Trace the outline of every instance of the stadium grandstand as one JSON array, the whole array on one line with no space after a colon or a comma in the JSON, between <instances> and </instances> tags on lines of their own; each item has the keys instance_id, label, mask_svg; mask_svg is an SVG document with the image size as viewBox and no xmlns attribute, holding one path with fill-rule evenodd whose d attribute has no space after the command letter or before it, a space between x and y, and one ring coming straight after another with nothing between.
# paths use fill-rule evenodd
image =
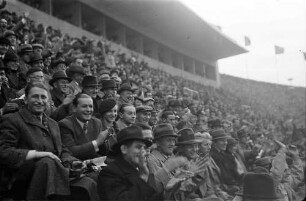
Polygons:
<instances>
[{"instance_id":1,"label":"stadium grandstand","mask_svg":"<svg viewBox=\"0 0 306 201\"><path fill-rule=\"evenodd\" d=\"M72 200L187 201L229 201L250 199L255 200L300 201L305 197L306 117L305 88L284 86L219 74L218 60L248 52L214 26L206 22L178 1L126 0L1 0L0 6L0 200Z\"/></svg>"}]
</instances>

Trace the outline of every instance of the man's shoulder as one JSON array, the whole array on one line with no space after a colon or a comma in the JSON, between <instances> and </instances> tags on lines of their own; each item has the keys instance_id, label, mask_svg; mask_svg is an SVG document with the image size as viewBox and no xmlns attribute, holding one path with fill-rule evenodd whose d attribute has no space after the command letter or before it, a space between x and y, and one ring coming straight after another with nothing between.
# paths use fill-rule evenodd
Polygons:
<instances>
[{"instance_id":1,"label":"man's shoulder","mask_svg":"<svg viewBox=\"0 0 306 201\"><path fill-rule=\"evenodd\" d=\"M69 116L68 116L61 120L59 122L60 125L73 125L74 123L73 119L73 115Z\"/></svg>"},{"instance_id":2,"label":"man's shoulder","mask_svg":"<svg viewBox=\"0 0 306 201\"><path fill-rule=\"evenodd\" d=\"M92 122L96 124L102 124L101 120L93 116L91 119Z\"/></svg>"}]
</instances>

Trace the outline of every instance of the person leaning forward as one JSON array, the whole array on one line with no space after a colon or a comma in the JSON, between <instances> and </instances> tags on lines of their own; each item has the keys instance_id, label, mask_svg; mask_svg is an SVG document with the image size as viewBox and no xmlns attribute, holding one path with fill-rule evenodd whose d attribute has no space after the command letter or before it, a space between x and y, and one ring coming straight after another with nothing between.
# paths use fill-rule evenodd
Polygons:
<instances>
[{"instance_id":1,"label":"person leaning forward","mask_svg":"<svg viewBox=\"0 0 306 201\"><path fill-rule=\"evenodd\" d=\"M1 187L8 187L4 191L15 199L38 200L44 200L58 198L57 196L66 196L70 195L69 169L65 168L77 163L82 163L77 159L71 156L69 151L61 144L60 131L57 122L46 116L44 112L46 108L48 97L47 89L43 83L31 83L25 89L25 107L15 113L6 115L1 119L0 128L0 163L2 171L1 174L6 177L1 178Z\"/></svg>"},{"instance_id":2,"label":"person leaning forward","mask_svg":"<svg viewBox=\"0 0 306 201\"><path fill-rule=\"evenodd\" d=\"M128 201L163 200L162 194L157 192L149 183L150 183L149 171L145 163L145 155L146 153L145 148L151 146L152 142L148 140L145 140L140 127L134 125L123 129L117 134L117 143L113 145L112 149L118 154L117 158L100 172L98 180L98 192L101 200L110 200L114 201L117 200Z\"/></svg>"}]
</instances>

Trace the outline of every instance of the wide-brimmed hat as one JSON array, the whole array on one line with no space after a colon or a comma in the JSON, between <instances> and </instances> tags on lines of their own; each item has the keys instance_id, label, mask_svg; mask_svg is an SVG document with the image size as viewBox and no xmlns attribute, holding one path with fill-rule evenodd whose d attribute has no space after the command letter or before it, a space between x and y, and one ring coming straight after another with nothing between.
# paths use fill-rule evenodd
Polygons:
<instances>
[{"instance_id":1,"label":"wide-brimmed hat","mask_svg":"<svg viewBox=\"0 0 306 201\"><path fill-rule=\"evenodd\" d=\"M83 88L86 87L95 87L99 85L97 79L97 77L93 76L84 76L83 81L82 79L82 84L81 84Z\"/></svg>"},{"instance_id":2,"label":"wide-brimmed hat","mask_svg":"<svg viewBox=\"0 0 306 201\"><path fill-rule=\"evenodd\" d=\"M113 89L117 88L116 83L114 80L103 80L101 81L102 87L101 91L102 90L109 89Z\"/></svg>"},{"instance_id":3,"label":"wide-brimmed hat","mask_svg":"<svg viewBox=\"0 0 306 201\"><path fill-rule=\"evenodd\" d=\"M6 38L4 37L0 37L0 44L4 44L9 46L10 45L11 45L10 41Z\"/></svg>"},{"instance_id":4,"label":"wide-brimmed hat","mask_svg":"<svg viewBox=\"0 0 306 201\"><path fill-rule=\"evenodd\" d=\"M99 112L101 115L109 111L116 105L116 101L114 99L108 98L110 99L106 99L101 102L99 106Z\"/></svg>"},{"instance_id":5,"label":"wide-brimmed hat","mask_svg":"<svg viewBox=\"0 0 306 201\"><path fill-rule=\"evenodd\" d=\"M43 59L41 55L41 54L34 52L33 52L30 57L30 62L28 63L34 63L39 61L43 61Z\"/></svg>"},{"instance_id":6,"label":"wide-brimmed hat","mask_svg":"<svg viewBox=\"0 0 306 201\"><path fill-rule=\"evenodd\" d=\"M276 185L274 180L270 174L266 173L247 173L244 177L243 179L243 183L242 192L237 192L236 194L244 198L249 198L253 200L271 199L272 200L278 199L284 197L281 195L277 194L275 186Z\"/></svg>"},{"instance_id":7,"label":"wide-brimmed hat","mask_svg":"<svg viewBox=\"0 0 306 201\"><path fill-rule=\"evenodd\" d=\"M129 91L134 92L134 88L133 90L132 87L130 83L128 82L126 83L124 83L122 84L117 92L119 94L124 91Z\"/></svg>"},{"instance_id":8,"label":"wide-brimmed hat","mask_svg":"<svg viewBox=\"0 0 306 201\"><path fill-rule=\"evenodd\" d=\"M255 160L254 164L255 166L264 167L269 166L272 162L272 158L268 156L261 158Z\"/></svg>"},{"instance_id":9,"label":"wide-brimmed hat","mask_svg":"<svg viewBox=\"0 0 306 201\"><path fill-rule=\"evenodd\" d=\"M202 140L196 138L194 132L191 128L184 128L180 130L179 129L178 134L177 143L175 144L179 145L183 145L196 144L202 142Z\"/></svg>"},{"instance_id":10,"label":"wide-brimmed hat","mask_svg":"<svg viewBox=\"0 0 306 201\"><path fill-rule=\"evenodd\" d=\"M240 138L249 136L249 134L246 129L246 127L244 127L240 128L237 132L237 137Z\"/></svg>"},{"instance_id":11,"label":"wide-brimmed hat","mask_svg":"<svg viewBox=\"0 0 306 201\"><path fill-rule=\"evenodd\" d=\"M212 137L213 141L216 140L221 139L225 139L229 138L229 135L225 133L226 132L222 129L216 129L211 131L210 132L210 133Z\"/></svg>"},{"instance_id":12,"label":"wide-brimmed hat","mask_svg":"<svg viewBox=\"0 0 306 201\"><path fill-rule=\"evenodd\" d=\"M67 75L70 76L71 76L75 73L77 73L85 75L85 71L83 67L76 65L71 65L67 71Z\"/></svg>"},{"instance_id":13,"label":"wide-brimmed hat","mask_svg":"<svg viewBox=\"0 0 306 201\"><path fill-rule=\"evenodd\" d=\"M69 81L67 82L71 82L72 80L71 78L67 77L66 73L63 71L58 71L54 73L51 80L50 79L49 83L52 87L55 81L56 82L58 80L63 79Z\"/></svg>"},{"instance_id":14,"label":"wide-brimmed hat","mask_svg":"<svg viewBox=\"0 0 306 201\"><path fill-rule=\"evenodd\" d=\"M153 108L149 106L145 105L140 105L142 106L137 106L136 109L136 113L145 112L149 112L153 111Z\"/></svg>"},{"instance_id":15,"label":"wide-brimmed hat","mask_svg":"<svg viewBox=\"0 0 306 201\"><path fill-rule=\"evenodd\" d=\"M153 130L154 141L163 137L177 137L179 136L175 133L173 128L171 124L165 123L161 123L163 124L158 124Z\"/></svg>"},{"instance_id":16,"label":"wide-brimmed hat","mask_svg":"<svg viewBox=\"0 0 306 201\"><path fill-rule=\"evenodd\" d=\"M42 71L42 69L38 67L33 67L29 69L26 73L26 77L27 77L32 74L36 72Z\"/></svg>"},{"instance_id":17,"label":"wide-brimmed hat","mask_svg":"<svg viewBox=\"0 0 306 201\"><path fill-rule=\"evenodd\" d=\"M152 101L155 102L155 100L151 97L147 97L143 99L143 103L144 102Z\"/></svg>"},{"instance_id":18,"label":"wide-brimmed hat","mask_svg":"<svg viewBox=\"0 0 306 201\"><path fill-rule=\"evenodd\" d=\"M4 37L6 38L13 35L14 36L16 37L16 35L14 31L10 30L6 30L4 33Z\"/></svg>"},{"instance_id":19,"label":"wide-brimmed hat","mask_svg":"<svg viewBox=\"0 0 306 201\"><path fill-rule=\"evenodd\" d=\"M208 127L212 129L219 128L217 127L222 127L221 122L221 120L219 119L212 119L208 120Z\"/></svg>"},{"instance_id":20,"label":"wide-brimmed hat","mask_svg":"<svg viewBox=\"0 0 306 201\"><path fill-rule=\"evenodd\" d=\"M134 125L121 129L117 135L117 143L112 146L112 151L116 153L119 153L120 151L120 146L127 142L134 140L141 141L145 143L147 147L150 147L152 144L152 142L148 140L144 139L144 137L142 133L142 129L138 126Z\"/></svg>"},{"instance_id":21,"label":"wide-brimmed hat","mask_svg":"<svg viewBox=\"0 0 306 201\"><path fill-rule=\"evenodd\" d=\"M39 48L44 49L44 46L42 44L38 43L36 43L32 44L32 46L33 50L35 48Z\"/></svg>"},{"instance_id":22,"label":"wide-brimmed hat","mask_svg":"<svg viewBox=\"0 0 306 201\"><path fill-rule=\"evenodd\" d=\"M18 61L19 59L17 55L15 53L11 52L7 52L4 57L3 62L6 63L10 61Z\"/></svg>"},{"instance_id":23,"label":"wide-brimmed hat","mask_svg":"<svg viewBox=\"0 0 306 201\"><path fill-rule=\"evenodd\" d=\"M51 65L51 68L55 68L56 67L60 64L65 64L67 67L67 62L63 59L58 59L54 61L53 61Z\"/></svg>"},{"instance_id":24,"label":"wide-brimmed hat","mask_svg":"<svg viewBox=\"0 0 306 201\"><path fill-rule=\"evenodd\" d=\"M21 46L18 53L20 55L24 55L22 54L33 52L33 49L31 45L29 44L25 44L21 45Z\"/></svg>"}]
</instances>

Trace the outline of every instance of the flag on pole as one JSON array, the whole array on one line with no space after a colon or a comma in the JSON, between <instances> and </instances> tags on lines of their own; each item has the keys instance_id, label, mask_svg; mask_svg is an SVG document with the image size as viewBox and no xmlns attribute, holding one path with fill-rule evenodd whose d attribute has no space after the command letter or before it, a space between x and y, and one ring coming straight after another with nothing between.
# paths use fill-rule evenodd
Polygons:
<instances>
[{"instance_id":1,"label":"flag on pole","mask_svg":"<svg viewBox=\"0 0 306 201\"><path fill-rule=\"evenodd\" d=\"M293 79L294 78L289 78L288 81L292 81Z\"/></svg>"},{"instance_id":2,"label":"flag on pole","mask_svg":"<svg viewBox=\"0 0 306 201\"><path fill-rule=\"evenodd\" d=\"M284 54L284 48L276 45L274 46L275 50L275 54L277 55L278 54Z\"/></svg>"},{"instance_id":3,"label":"flag on pole","mask_svg":"<svg viewBox=\"0 0 306 201\"><path fill-rule=\"evenodd\" d=\"M306 60L306 52L302 52L304 57L305 62Z\"/></svg>"},{"instance_id":4,"label":"flag on pole","mask_svg":"<svg viewBox=\"0 0 306 201\"><path fill-rule=\"evenodd\" d=\"M251 41L249 37L245 36L244 35L245 45L246 46L250 46L251 45Z\"/></svg>"}]
</instances>

